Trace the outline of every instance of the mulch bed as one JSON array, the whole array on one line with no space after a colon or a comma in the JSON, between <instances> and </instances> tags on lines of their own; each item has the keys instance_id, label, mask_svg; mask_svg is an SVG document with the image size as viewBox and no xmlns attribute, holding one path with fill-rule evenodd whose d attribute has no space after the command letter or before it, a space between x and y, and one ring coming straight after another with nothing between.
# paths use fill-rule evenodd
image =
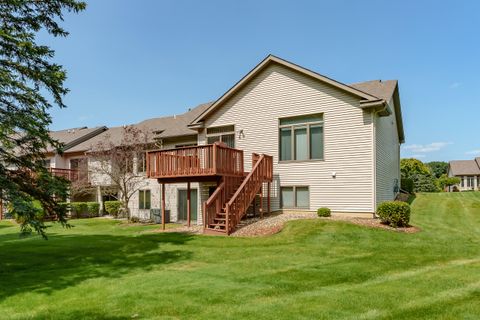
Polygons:
<instances>
[{"instance_id":1,"label":"mulch bed","mask_svg":"<svg viewBox=\"0 0 480 320\"><path fill-rule=\"evenodd\" d=\"M331 217L324 217L320 218L314 213L297 213L293 214L289 213L283 213L261 219L258 218L248 219L243 223L244 225L231 234L231 236L242 237L254 237L271 235L281 231L287 221L303 219L319 219L337 221L343 221L355 224L372 228L378 228L396 232L411 233L415 233L420 231L420 228L413 226L398 228L394 228L381 223L380 219L368 218L359 218L336 215Z\"/></svg>"}]
</instances>

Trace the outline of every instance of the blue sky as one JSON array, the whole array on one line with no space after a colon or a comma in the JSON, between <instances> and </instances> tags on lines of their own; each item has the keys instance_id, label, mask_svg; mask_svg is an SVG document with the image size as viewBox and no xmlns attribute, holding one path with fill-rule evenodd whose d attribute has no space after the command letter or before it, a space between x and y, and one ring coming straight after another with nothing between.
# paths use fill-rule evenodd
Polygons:
<instances>
[{"instance_id":1,"label":"blue sky","mask_svg":"<svg viewBox=\"0 0 480 320\"><path fill-rule=\"evenodd\" d=\"M88 2L87 10L78 15L68 14L64 24L71 34L67 39L52 39L43 35L38 38L42 43L50 45L56 50L56 61L64 65L68 72L67 86L72 90L65 99L68 109L53 109L53 129L102 125L112 126L138 122L143 119L185 112L187 108L216 99L266 56L271 53L345 83L377 79L398 79L399 83L407 141L402 149L402 156L414 156L424 161L458 159L467 159L480 155L480 98L480 43L477 38L480 31L480 1L234 1L217 1L93 0Z\"/></svg>"}]
</instances>

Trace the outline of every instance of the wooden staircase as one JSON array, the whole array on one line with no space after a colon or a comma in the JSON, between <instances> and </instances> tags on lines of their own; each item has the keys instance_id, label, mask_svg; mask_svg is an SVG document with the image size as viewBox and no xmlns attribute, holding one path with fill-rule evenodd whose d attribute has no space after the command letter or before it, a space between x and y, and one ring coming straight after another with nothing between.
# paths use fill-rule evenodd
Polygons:
<instances>
[{"instance_id":1,"label":"wooden staircase","mask_svg":"<svg viewBox=\"0 0 480 320\"><path fill-rule=\"evenodd\" d=\"M255 199L257 194L262 191L263 184L272 182L273 176L273 157L266 155L252 154L252 170L245 178L229 176L223 176L220 184L215 191L203 205L204 221L204 233L209 234L228 235L235 230L240 221L246 214L248 209Z\"/></svg>"}]
</instances>

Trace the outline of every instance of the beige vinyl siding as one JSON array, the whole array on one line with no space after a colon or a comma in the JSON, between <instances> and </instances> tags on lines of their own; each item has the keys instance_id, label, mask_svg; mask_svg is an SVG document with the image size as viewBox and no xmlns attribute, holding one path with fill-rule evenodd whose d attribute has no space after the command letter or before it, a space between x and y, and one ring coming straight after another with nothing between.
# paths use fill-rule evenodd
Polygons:
<instances>
[{"instance_id":1,"label":"beige vinyl siding","mask_svg":"<svg viewBox=\"0 0 480 320\"><path fill-rule=\"evenodd\" d=\"M280 205L280 186L298 185L309 186L310 198L310 211L325 206L337 212L359 212L370 213L374 211L373 154L373 129L371 113L365 112L359 108L359 99L338 89L279 65L274 64L264 70L216 111L206 119L206 127L228 125L234 124L236 132L235 141L236 147L244 150L247 171L251 170L251 152L264 153L274 156L274 182L272 186L272 209L277 210ZM323 113L324 119L324 161L311 161L282 163L278 163L279 147L279 118L310 114ZM205 143L205 130L199 134L199 144ZM336 172L336 178L332 177L332 172ZM244 134L239 138L241 129Z\"/></svg>"},{"instance_id":2,"label":"beige vinyl siding","mask_svg":"<svg viewBox=\"0 0 480 320\"><path fill-rule=\"evenodd\" d=\"M376 204L386 201L394 200L395 196L394 190L395 180L397 180L400 185L400 147L398 133L396 124L394 103L393 99L389 102L389 106L392 112L391 116L383 117L375 116L376 150Z\"/></svg>"}]
</instances>

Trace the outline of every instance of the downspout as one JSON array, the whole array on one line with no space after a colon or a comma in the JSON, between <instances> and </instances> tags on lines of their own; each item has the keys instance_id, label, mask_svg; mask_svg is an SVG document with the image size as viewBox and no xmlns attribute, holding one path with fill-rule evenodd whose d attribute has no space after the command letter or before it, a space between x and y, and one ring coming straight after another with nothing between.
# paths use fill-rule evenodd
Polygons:
<instances>
[{"instance_id":1,"label":"downspout","mask_svg":"<svg viewBox=\"0 0 480 320\"><path fill-rule=\"evenodd\" d=\"M376 218L377 192L377 180L376 182L377 174L377 164L376 141L376 120L379 113L383 112L388 109L388 106L384 101L382 109L375 109L372 113L372 128L373 136L372 140L373 150L373 207L372 205L373 211L373 217Z\"/></svg>"},{"instance_id":2,"label":"downspout","mask_svg":"<svg viewBox=\"0 0 480 320\"><path fill-rule=\"evenodd\" d=\"M373 112L372 113L372 133L373 133L372 137L373 153L372 151L373 157L373 162L372 160L373 170L373 201L372 205L373 211L373 216L375 219L376 215L376 200L377 196L376 169L377 160L376 151L376 121L377 113L380 111L375 111Z\"/></svg>"}]
</instances>

